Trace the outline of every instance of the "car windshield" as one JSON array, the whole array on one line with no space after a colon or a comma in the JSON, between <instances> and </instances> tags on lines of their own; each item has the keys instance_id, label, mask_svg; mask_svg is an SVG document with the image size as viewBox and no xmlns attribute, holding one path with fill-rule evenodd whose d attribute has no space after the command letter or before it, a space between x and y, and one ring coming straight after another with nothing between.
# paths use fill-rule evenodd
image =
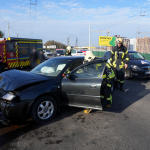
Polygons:
<instances>
[{"instance_id":1,"label":"car windshield","mask_svg":"<svg viewBox=\"0 0 150 150\"><path fill-rule=\"evenodd\" d=\"M50 53L52 51L49 50L47 50L45 51Z\"/></svg>"},{"instance_id":2,"label":"car windshield","mask_svg":"<svg viewBox=\"0 0 150 150\"><path fill-rule=\"evenodd\" d=\"M33 73L42 75L47 76L52 76L54 77L59 75L59 74L64 68L69 61L70 60L61 60L53 58L50 59L42 63L36 67L32 70L30 71Z\"/></svg>"},{"instance_id":3,"label":"car windshield","mask_svg":"<svg viewBox=\"0 0 150 150\"><path fill-rule=\"evenodd\" d=\"M129 59L132 60L141 60L142 59L143 60L144 59L139 53L135 52L129 52Z\"/></svg>"},{"instance_id":4,"label":"car windshield","mask_svg":"<svg viewBox=\"0 0 150 150\"><path fill-rule=\"evenodd\" d=\"M60 50L58 51L56 52L58 53L62 53L64 52Z\"/></svg>"}]
</instances>

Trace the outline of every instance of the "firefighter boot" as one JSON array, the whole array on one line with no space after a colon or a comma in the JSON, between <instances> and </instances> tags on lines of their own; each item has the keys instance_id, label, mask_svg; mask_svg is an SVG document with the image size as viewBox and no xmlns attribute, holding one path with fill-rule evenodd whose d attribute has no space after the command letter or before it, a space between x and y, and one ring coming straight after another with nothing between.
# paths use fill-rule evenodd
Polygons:
<instances>
[{"instance_id":1,"label":"firefighter boot","mask_svg":"<svg viewBox=\"0 0 150 150\"><path fill-rule=\"evenodd\" d=\"M120 89L121 91L125 91L123 88L123 84L121 82L120 85Z\"/></svg>"},{"instance_id":2,"label":"firefighter boot","mask_svg":"<svg viewBox=\"0 0 150 150\"><path fill-rule=\"evenodd\" d=\"M89 113L93 110L89 108L88 108L84 110L84 113L88 114Z\"/></svg>"},{"instance_id":3,"label":"firefighter boot","mask_svg":"<svg viewBox=\"0 0 150 150\"><path fill-rule=\"evenodd\" d=\"M106 108L110 108L111 106L112 105L108 104L107 103Z\"/></svg>"},{"instance_id":4,"label":"firefighter boot","mask_svg":"<svg viewBox=\"0 0 150 150\"><path fill-rule=\"evenodd\" d=\"M112 104L112 96L111 93L109 98L107 98L107 103L106 108L110 108Z\"/></svg>"}]
</instances>

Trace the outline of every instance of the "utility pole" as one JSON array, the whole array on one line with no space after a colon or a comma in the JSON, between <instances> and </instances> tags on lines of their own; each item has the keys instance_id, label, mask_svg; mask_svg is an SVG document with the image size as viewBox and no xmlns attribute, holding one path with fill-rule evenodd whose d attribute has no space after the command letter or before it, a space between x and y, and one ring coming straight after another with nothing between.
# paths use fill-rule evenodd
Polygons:
<instances>
[{"instance_id":1,"label":"utility pole","mask_svg":"<svg viewBox=\"0 0 150 150\"><path fill-rule=\"evenodd\" d=\"M69 35L68 37L68 40L67 41L69 47Z\"/></svg>"},{"instance_id":2,"label":"utility pole","mask_svg":"<svg viewBox=\"0 0 150 150\"><path fill-rule=\"evenodd\" d=\"M91 45L91 34L90 36L91 32L91 27L89 25L89 52L91 49L90 50Z\"/></svg>"},{"instance_id":3,"label":"utility pole","mask_svg":"<svg viewBox=\"0 0 150 150\"><path fill-rule=\"evenodd\" d=\"M17 34L17 39L18 37L18 32Z\"/></svg>"},{"instance_id":4,"label":"utility pole","mask_svg":"<svg viewBox=\"0 0 150 150\"><path fill-rule=\"evenodd\" d=\"M9 22L8 24L8 38L9 36Z\"/></svg>"},{"instance_id":5,"label":"utility pole","mask_svg":"<svg viewBox=\"0 0 150 150\"><path fill-rule=\"evenodd\" d=\"M109 28L108 31L107 36L109 36L110 30L109 32Z\"/></svg>"},{"instance_id":6,"label":"utility pole","mask_svg":"<svg viewBox=\"0 0 150 150\"><path fill-rule=\"evenodd\" d=\"M76 38L76 48L78 45L78 38Z\"/></svg>"},{"instance_id":7,"label":"utility pole","mask_svg":"<svg viewBox=\"0 0 150 150\"><path fill-rule=\"evenodd\" d=\"M107 32L107 36L109 36L110 30L109 32L109 28L108 31L91 31L94 32Z\"/></svg>"},{"instance_id":8,"label":"utility pole","mask_svg":"<svg viewBox=\"0 0 150 150\"><path fill-rule=\"evenodd\" d=\"M107 32L107 36L109 37L109 32L110 34L109 28L108 31L91 31L94 32ZM106 47L106 52L107 50L107 45Z\"/></svg>"}]
</instances>

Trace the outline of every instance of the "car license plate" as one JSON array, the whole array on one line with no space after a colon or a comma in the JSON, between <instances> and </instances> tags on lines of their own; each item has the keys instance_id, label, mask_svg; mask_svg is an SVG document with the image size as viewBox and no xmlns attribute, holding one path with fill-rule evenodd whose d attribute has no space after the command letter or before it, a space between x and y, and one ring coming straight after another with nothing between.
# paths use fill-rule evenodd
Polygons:
<instances>
[{"instance_id":1,"label":"car license plate","mask_svg":"<svg viewBox=\"0 0 150 150\"><path fill-rule=\"evenodd\" d=\"M144 73L146 74L150 74L150 71L146 72Z\"/></svg>"}]
</instances>

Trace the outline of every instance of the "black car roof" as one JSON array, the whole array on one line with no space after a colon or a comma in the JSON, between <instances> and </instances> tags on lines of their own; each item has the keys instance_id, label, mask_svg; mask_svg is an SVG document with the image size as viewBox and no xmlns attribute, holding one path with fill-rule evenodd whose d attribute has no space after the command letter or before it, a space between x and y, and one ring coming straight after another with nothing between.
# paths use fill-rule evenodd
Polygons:
<instances>
[{"instance_id":1,"label":"black car roof","mask_svg":"<svg viewBox=\"0 0 150 150\"><path fill-rule=\"evenodd\" d=\"M61 57L56 57L50 58L53 59L54 58L55 59L68 60L73 60L80 59L84 59L84 56L59 56ZM108 60L103 58L98 57L95 58L97 59Z\"/></svg>"},{"instance_id":2,"label":"black car roof","mask_svg":"<svg viewBox=\"0 0 150 150\"><path fill-rule=\"evenodd\" d=\"M56 59L60 59L65 60L63 59L67 60L71 60L80 59L84 59L84 56L62 56L58 57L52 57ZM105 60L105 59L98 57L95 58L97 59L101 59Z\"/></svg>"},{"instance_id":3,"label":"black car roof","mask_svg":"<svg viewBox=\"0 0 150 150\"><path fill-rule=\"evenodd\" d=\"M129 50L127 51L130 53L139 53L137 51ZM105 53L110 53L112 51L108 51Z\"/></svg>"},{"instance_id":4,"label":"black car roof","mask_svg":"<svg viewBox=\"0 0 150 150\"><path fill-rule=\"evenodd\" d=\"M59 57L54 57L50 59L56 58L55 59L70 60L81 59L83 58L84 60L84 56L61 56Z\"/></svg>"}]
</instances>

